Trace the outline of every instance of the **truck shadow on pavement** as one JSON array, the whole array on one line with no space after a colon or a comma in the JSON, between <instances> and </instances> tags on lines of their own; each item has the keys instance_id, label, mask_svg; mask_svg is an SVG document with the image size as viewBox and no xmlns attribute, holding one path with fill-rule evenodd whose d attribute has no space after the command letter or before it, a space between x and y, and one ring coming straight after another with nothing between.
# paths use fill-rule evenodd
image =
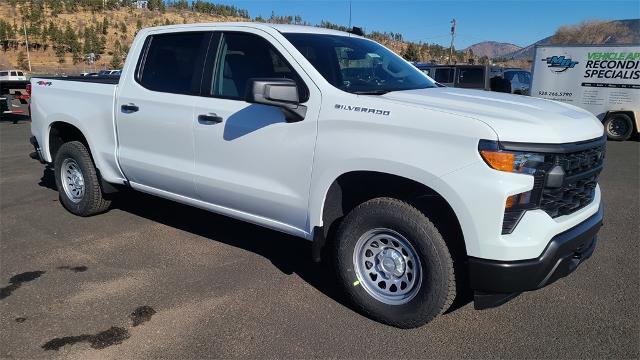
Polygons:
<instances>
[{"instance_id":1,"label":"truck shadow on pavement","mask_svg":"<svg viewBox=\"0 0 640 360\"><path fill-rule=\"evenodd\" d=\"M336 301L348 306L348 301L342 297L329 264L325 262L319 264L312 261L311 256L311 242L306 240L214 213L131 190L126 190L114 198L113 207L162 224L257 254L269 260L275 267L286 275L297 274L305 281Z\"/></svg>"},{"instance_id":2,"label":"truck shadow on pavement","mask_svg":"<svg viewBox=\"0 0 640 360\"><path fill-rule=\"evenodd\" d=\"M335 301L357 312L360 312L343 294L339 286L327 252L332 244L326 244L322 263L314 263L311 258L311 245L310 241L200 209L125 188L122 192L113 196L112 209L118 209L165 225L254 253L266 258L279 270L287 275L296 274L306 282ZM468 304L472 299L472 294L466 288L466 281L457 280L459 287L455 301L446 313L450 313ZM39 185L56 191L53 166L46 166Z\"/></svg>"}]
</instances>

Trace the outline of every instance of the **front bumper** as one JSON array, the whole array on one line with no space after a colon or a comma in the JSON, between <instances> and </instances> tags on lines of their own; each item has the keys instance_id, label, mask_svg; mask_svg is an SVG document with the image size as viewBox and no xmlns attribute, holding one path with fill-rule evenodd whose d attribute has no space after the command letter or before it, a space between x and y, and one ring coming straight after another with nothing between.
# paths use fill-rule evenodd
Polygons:
<instances>
[{"instance_id":1,"label":"front bumper","mask_svg":"<svg viewBox=\"0 0 640 360\"><path fill-rule=\"evenodd\" d=\"M538 289L550 284L574 271L582 262L591 256L595 248L597 239L596 235L602 225L604 213L601 203L598 211L593 215L581 223L553 237L539 257L532 259L513 261L500 261L469 257L470 286L475 292L475 308L480 309L497 306L509 300L522 292Z\"/></svg>"}]
</instances>

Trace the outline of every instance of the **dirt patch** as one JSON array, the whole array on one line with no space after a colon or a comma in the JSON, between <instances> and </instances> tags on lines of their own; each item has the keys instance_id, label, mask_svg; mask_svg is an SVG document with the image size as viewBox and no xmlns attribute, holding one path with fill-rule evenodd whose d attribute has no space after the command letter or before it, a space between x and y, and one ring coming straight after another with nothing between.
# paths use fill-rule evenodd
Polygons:
<instances>
[{"instance_id":1,"label":"dirt patch","mask_svg":"<svg viewBox=\"0 0 640 360\"><path fill-rule=\"evenodd\" d=\"M137 326L145 322L149 321L156 312L152 307L148 306L142 306L135 309L129 316L132 321L132 326Z\"/></svg>"},{"instance_id":2,"label":"dirt patch","mask_svg":"<svg viewBox=\"0 0 640 360\"><path fill-rule=\"evenodd\" d=\"M88 267L86 266L77 266L73 267L67 266L60 266L56 269L70 270L77 273L78 272L83 272L88 270Z\"/></svg>"},{"instance_id":3,"label":"dirt patch","mask_svg":"<svg viewBox=\"0 0 640 360\"><path fill-rule=\"evenodd\" d=\"M14 291L21 287L24 283L32 281L40 277L46 271L31 271L29 272L25 272L14 276L9 279L10 285L0 289L0 300L4 299L11 295Z\"/></svg>"},{"instance_id":4,"label":"dirt patch","mask_svg":"<svg viewBox=\"0 0 640 360\"><path fill-rule=\"evenodd\" d=\"M122 343L122 342L130 337L129 330L119 327L112 326L110 329L94 334L84 334L76 336L71 336L55 338L42 345L42 349L50 351L57 351L62 347L66 345L71 345L83 342L88 342L93 349L103 349L110 346Z\"/></svg>"}]
</instances>

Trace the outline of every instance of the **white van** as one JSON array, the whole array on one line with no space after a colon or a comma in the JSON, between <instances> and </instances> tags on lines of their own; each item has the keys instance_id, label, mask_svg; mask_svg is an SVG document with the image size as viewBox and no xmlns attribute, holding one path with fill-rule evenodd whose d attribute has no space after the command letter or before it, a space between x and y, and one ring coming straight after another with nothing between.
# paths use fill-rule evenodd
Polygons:
<instances>
[{"instance_id":1,"label":"white van","mask_svg":"<svg viewBox=\"0 0 640 360\"><path fill-rule=\"evenodd\" d=\"M5 81L26 80L26 77L23 71L19 70L0 70L0 79L1 81Z\"/></svg>"},{"instance_id":2,"label":"white van","mask_svg":"<svg viewBox=\"0 0 640 360\"><path fill-rule=\"evenodd\" d=\"M640 126L640 45L542 45L536 47L533 67L532 96L559 101L574 105L591 112L602 121L609 139L622 141L630 138L633 133L638 133Z\"/></svg>"}]
</instances>

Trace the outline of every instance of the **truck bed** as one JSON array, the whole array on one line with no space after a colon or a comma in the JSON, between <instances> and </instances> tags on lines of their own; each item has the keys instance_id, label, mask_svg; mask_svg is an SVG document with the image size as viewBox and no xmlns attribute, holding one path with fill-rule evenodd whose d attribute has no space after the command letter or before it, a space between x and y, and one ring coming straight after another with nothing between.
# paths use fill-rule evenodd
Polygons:
<instances>
[{"instance_id":1,"label":"truck bed","mask_svg":"<svg viewBox=\"0 0 640 360\"><path fill-rule=\"evenodd\" d=\"M31 105L32 133L36 135L43 150L43 159L48 162L54 161L49 152L49 129L55 122L62 122L72 125L85 135L95 161L102 166L99 169L103 178L108 181L117 183L121 182L122 176L117 165L116 156L116 142L114 116L115 95L119 79L105 78L61 77L33 77L32 82L32 101Z\"/></svg>"}]
</instances>

